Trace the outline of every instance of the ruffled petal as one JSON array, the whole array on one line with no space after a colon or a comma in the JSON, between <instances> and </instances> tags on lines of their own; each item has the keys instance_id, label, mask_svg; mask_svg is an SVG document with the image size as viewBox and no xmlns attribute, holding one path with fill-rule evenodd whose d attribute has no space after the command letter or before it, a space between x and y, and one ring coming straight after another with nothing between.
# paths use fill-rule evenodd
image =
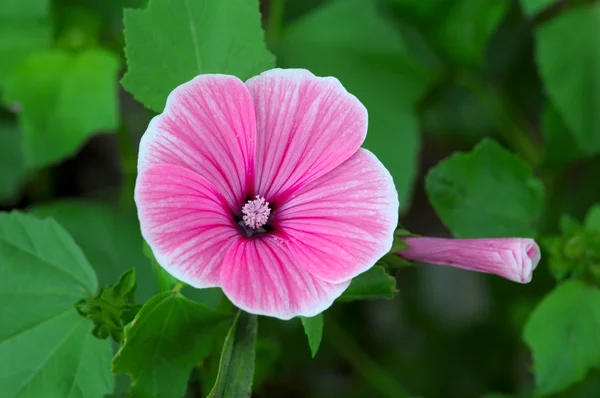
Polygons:
<instances>
[{"instance_id":1,"label":"ruffled petal","mask_svg":"<svg viewBox=\"0 0 600 398\"><path fill-rule=\"evenodd\" d=\"M256 112L257 128L257 137L255 181L255 193L264 197L271 202L282 200L281 195L325 174L343 162L356 152L364 140L367 132L367 111L357 98L347 92L338 80L332 77L317 77L303 69L273 69L248 80L246 84L252 96Z\"/></svg>"},{"instance_id":2,"label":"ruffled petal","mask_svg":"<svg viewBox=\"0 0 600 398\"><path fill-rule=\"evenodd\" d=\"M230 248L223 262L221 273L221 279L223 291L232 302L241 309L251 313L270 316L286 320L298 316L310 317L316 315L331 306L333 302L348 287L349 282L338 284L331 284L320 280L312 276L291 257L288 249L283 241L274 235L267 235L257 238L248 238L240 237Z\"/></svg>"},{"instance_id":3,"label":"ruffled petal","mask_svg":"<svg viewBox=\"0 0 600 398\"><path fill-rule=\"evenodd\" d=\"M305 186L273 213L273 226L289 239L288 245L295 259L313 275L325 281L336 283L346 281L367 270L380 258L392 248L394 230L397 226L399 205L396 190L391 176L387 170L372 153L362 148L356 154L331 172Z\"/></svg>"},{"instance_id":4,"label":"ruffled petal","mask_svg":"<svg viewBox=\"0 0 600 398\"><path fill-rule=\"evenodd\" d=\"M176 278L198 288L219 286L220 267L227 251L230 246L240 234L225 200L211 184L200 175L182 166L163 164L146 168L140 172L136 184L135 197L142 234L152 249L158 263Z\"/></svg>"},{"instance_id":5,"label":"ruffled petal","mask_svg":"<svg viewBox=\"0 0 600 398\"><path fill-rule=\"evenodd\" d=\"M244 83L233 76L207 74L198 76L192 80L178 87L169 95L164 112L152 120L140 143L138 170L142 170L153 165L166 163L183 166L198 173L217 189L227 201L231 209L239 209L246 199L246 193L252 190L256 133L256 124L252 100Z\"/></svg>"}]
</instances>

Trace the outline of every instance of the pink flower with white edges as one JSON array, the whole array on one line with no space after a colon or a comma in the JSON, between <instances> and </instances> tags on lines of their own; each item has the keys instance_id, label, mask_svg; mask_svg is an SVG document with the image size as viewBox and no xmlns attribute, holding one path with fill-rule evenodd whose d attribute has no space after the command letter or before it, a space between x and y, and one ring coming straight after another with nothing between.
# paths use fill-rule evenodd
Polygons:
<instances>
[{"instance_id":1,"label":"pink flower with white edges","mask_svg":"<svg viewBox=\"0 0 600 398\"><path fill-rule=\"evenodd\" d=\"M367 270L391 248L398 212L397 193L390 174L372 153L360 147L367 133L367 112L363 105L333 77L322 78L300 69L272 69L245 82L228 75L201 75L175 89L168 97L164 112L153 119L141 141L135 195L142 232L161 266L177 278L197 288L220 287L235 305L248 312L287 319L297 316L313 316L325 310L348 286L352 278Z\"/></svg>"}]
</instances>

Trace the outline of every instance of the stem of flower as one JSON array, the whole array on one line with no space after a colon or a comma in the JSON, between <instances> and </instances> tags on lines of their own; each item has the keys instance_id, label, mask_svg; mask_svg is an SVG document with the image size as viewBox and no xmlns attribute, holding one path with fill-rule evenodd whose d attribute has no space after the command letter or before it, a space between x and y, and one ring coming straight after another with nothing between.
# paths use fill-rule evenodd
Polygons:
<instances>
[{"instance_id":1,"label":"stem of flower","mask_svg":"<svg viewBox=\"0 0 600 398\"><path fill-rule=\"evenodd\" d=\"M472 72L458 73L458 82L480 100L482 104L486 107L490 115L493 119L499 132L512 148L516 151L533 167L537 166L540 159L540 155L537 148L523 127L526 123L519 117L517 117L512 105L504 98L500 95L487 83Z\"/></svg>"},{"instance_id":2,"label":"stem of flower","mask_svg":"<svg viewBox=\"0 0 600 398\"><path fill-rule=\"evenodd\" d=\"M131 141L131 137L127 128L123 121L117 131L117 135L119 143L121 158L123 177L124 180L121 192L120 204L123 209L129 209L133 204L133 195L137 170L137 158Z\"/></svg>"},{"instance_id":3,"label":"stem of flower","mask_svg":"<svg viewBox=\"0 0 600 398\"><path fill-rule=\"evenodd\" d=\"M363 351L359 345L337 322L334 317L328 317L326 321L325 330L325 335L329 343L338 354L342 357L376 390L377 390L382 397L397 398L410 398L411 396L399 383L394 376L390 374Z\"/></svg>"},{"instance_id":4,"label":"stem of flower","mask_svg":"<svg viewBox=\"0 0 600 398\"><path fill-rule=\"evenodd\" d=\"M267 40L271 47L275 47L280 35L282 25L284 10L285 0L269 0L268 22L266 28L266 36Z\"/></svg>"}]
</instances>

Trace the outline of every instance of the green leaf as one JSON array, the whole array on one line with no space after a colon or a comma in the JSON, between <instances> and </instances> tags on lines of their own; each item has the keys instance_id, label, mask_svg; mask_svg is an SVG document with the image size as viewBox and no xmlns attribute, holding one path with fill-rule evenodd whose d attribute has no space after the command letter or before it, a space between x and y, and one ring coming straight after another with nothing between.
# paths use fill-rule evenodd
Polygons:
<instances>
[{"instance_id":1,"label":"green leaf","mask_svg":"<svg viewBox=\"0 0 600 398\"><path fill-rule=\"evenodd\" d=\"M68 397L95 398L111 392L115 382L109 371L110 367L111 348L109 342L95 339L91 334L92 324L77 314L74 305L79 299L95 294L97 286L96 278L84 255L69 235L53 220L40 220L24 213L0 213L0 302L4 303L0 315L0 362L4 364L0 373L0 396L13 398L42 397Z\"/></svg>"},{"instance_id":2,"label":"green leaf","mask_svg":"<svg viewBox=\"0 0 600 398\"><path fill-rule=\"evenodd\" d=\"M322 313L310 318L304 317L300 317L304 330L307 336L312 357L314 358L317 353L321 343L323 334L323 317Z\"/></svg>"},{"instance_id":3,"label":"green leaf","mask_svg":"<svg viewBox=\"0 0 600 398\"><path fill-rule=\"evenodd\" d=\"M543 161L544 167L558 167L563 166L568 163L586 157L585 152L579 148L575 138L569 130L554 105L547 103L543 109L542 118L542 129L544 134L545 142Z\"/></svg>"},{"instance_id":4,"label":"green leaf","mask_svg":"<svg viewBox=\"0 0 600 398\"><path fill-rule=\"evenodd\" d=\"M354 278L348 288L337 300L343 302L348 301L361 300L390 299L394 297L397 293L395 278L386 273L385 268L376 264L374 267Z\"/></svg>"},{"instance_id":5,"label":"green leaf","mask_svg":"<svg viewBox=\"0 0 600 398\"><path fill-rule=\"evenodd\" d=\"M118 117L116 76L119 66L119 60L114 54L98 49L92 49L77 54L56 50L34 54L23 61L15 72L11 74L6 84L5 101L10 104L16 103L23 107L18 119L23 132L25 157L27 166L33 168L40 168L57 162L74 154L90 136L101 131L116 129L119 122Z\"/></svg>"},{"instance_id":6,"label":"green leaf","mask_svg":"<svg viewBox=\"0 0 600 398\"><path fill-rule=\"evenodd\" d=\"M124 14L126 49L128 70L122 81L123 87L145 105L158 112L162 112L168 94L179 85L190 80L198 74L217 73L234 75L244 80L274 66L274 56L266 50L260 17L258 0L151 0L147 9L139 10L126 9Z\"/></svg>"},{"instance_id":7,"label":"green leaf","mask_svg":"<svg viewBox=\"0 0 600 398\"><path fill-rule=\"evenodd\" d=\"M438 51L456 63L467 65L477 64L482 60L487 42L500 23L506 12L510 3L508 0L483 1L477 0L435 0L431 1L413 0L394 0L394 4L401 10L403 16L418 24L425 35Z\"/></svg>"},{"instance_id":8,"label":"green leaf","mask_svg":"<svg viewBox=\"0 0 600 398\"><path fill-rule=\"evenodd\" d=\"M13 199L17 194L25 174L24 159L23 155L22 140L21 134L17 126L13 124L6 124L0 123L0 201L9 200Z\"/></svg>"},{"instance_id":9,"label":"green leaf","mask_svg":"<svg viewBox=\"0 0 600 398\"><path fill-rule=\"evenodd\" d=\"M558 2L555 0L521 0L522 8L526 16L532 17L539 13L553 4Z\"/></svg>"},{"instance_id":10,"label":"green leaf","mask_svg":"<svg viewBox=\"0 0 600 398\"><path fill-rule=\"evenodd\" d=\"M48 15L50 8L50 0L3 0L0 10L0 18L43 18Z\"/></svg>"},{"instance_id":11,"label":"green leaf","mask_svg":"<svg viewBox=\"0 0 600 398\"><path fill-rule=\"evenodd\" d=\"M124 344L114 358L112 369L113 373L127 373L132 377L132 384L129 393L132 397L182 398L185 394L188 378L195 364L211 354L215 337L213 332L221 322L231 317L230 315L218 312L187 299L176 292L162 292L149 300L140 311L133 322L126 327Z\"/></svg>"},{"instance_id":12,"label":"green leaf","mask_svg":"<svg viewBox=\"0 0 600 398\"><path fill-rule=\"evenodd\" d=\"M596 153L600 151L600 100L600 48L597 37L597 28L600 24L600 3L595 3L583 5L558 16L537 28L535 33L536 43L536 58L540 73L550 100L556 107L567 126L574 136L580 150L587 154ZM564 44L567 39L570 45Z\"/></svg>"},{"instance_id":13,"label":"green leaf","mask_svg":"<svg viewBox=\"0 0 600 398\"><path fill-rule=\"evenodd\" d=\"M308 69L317 75L337 77L348 91L357 96L369 111L369 130L364 146L375 154L391 172L400 196L400 202L403 209L407 207L416 175L420 138L417 118L412 107L425 94L431 78L412 56L406 44L393 25L377 12L376 4L370 0L338 0L326 4L288 28L278 47L278 62L285 67L300 67Z\"/></svg>"},{"instance_id":14,"label":"green leaf","mask_svg":"<svg viewBox=\"0 0 600 398\"><path fill-rule=\"evenodd\" d=\"M515 236L524 237L531 237L536 235L536 223L543 208L544 192L542 183L533 177L531 167L517 156L505 150L494 141L485 139L469 153L457 153L441 162L430 171L426 178L426 190L430 201L444 223L456 237L462 238Z\"/></svg>"},{"instance_id":15,"label":"green leaf","mask_svg":"<svg viewBox=\"0 0 600 398\"><path fill-rule=\"evenodd\" d=\"M561 284L548 295L539 305L531 315L524 330L524 339L532 350L534 361L534 370L538 391L544 395L556 393L577 382L582 381L589 370L600 366L600 299L600 291L579 281L569 281Z\"/></svg>"},{"instance_id":16,"label":"green leaf","mask_svg":"<svg viewBox=\"0 0 600 398\"><path fill-rule=\"evenodd\" d=\"M237 314L224 343L220 362L218 375L214 387L207 398L227 398L246 397L251 395L252 386L255 364L255 357L258 322L258 317L240 310Z\"/></svg>"},{"instance_id":17,"label":"green leaf","mask_svg":"<svg viewBox=\"0 0 600 398\"><path fill-rule=\"evenodd\" d=\"M30 212L40 217L52 217L62 225L71 235L82 249L97 273L100 286L112 285L128 268L135 267L137 280L136 302L145 302L157 292L152 273L150 262L142 252L143 239L140 232L137 217L133 214L122 212L108 205L96 202L77 200L64 200L30 208Z\"/></svg>"},{"instance_id":18,"label":"green leaf","mask_svg":"<svg viewBox=\"0 0 600 398\"><path fill-rule=\"evenodd\" d=\"M585 229L588 231L600 232L600 203L596 204L589 209L585 219Z\"/></svg>"},{"instance_id":19,"label":"green leaf","mask_svg":"<svg viewBox=\"0 0 600 398\"><path fill-rule=\"evenodd\" d=\"M113 286L104 289L100 289L100 293L90 298L80 300L75 306L79 314L91 320L95 327L91 334L100 339L105 339L111 336L116 343L121 343L123 339L124 326L133 320L134 317L141 307L141 305L136 305L134 298L136 288L135 269L134 267L123 274Z\"/></svg>"},{"instance_id":20,"label":"green leaf","mask_svg":"<svg viewBox=\"0 0 600 398\"><path fill-rule=\"evenodd\" d=\"M171 275L163 268L159 265L154 256L152 250L144 240L143 248L143 252L146 256L151 262L152 266L152 270L156 281L159 292L163 292L165 291L172 290L175 284L179 282L176 278Z\"/></svg>"}]
</instances>

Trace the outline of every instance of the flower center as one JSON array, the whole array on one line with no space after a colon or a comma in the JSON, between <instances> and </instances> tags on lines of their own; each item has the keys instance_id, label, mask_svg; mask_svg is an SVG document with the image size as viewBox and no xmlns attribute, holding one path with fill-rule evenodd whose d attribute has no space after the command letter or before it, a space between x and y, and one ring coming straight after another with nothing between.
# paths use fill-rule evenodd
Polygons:
<instances>
[{"instance_id":1,"label":"flower center","mask_svg":"<svg viewBox=\"0 0 600 398\"><path fill-rule=\"evenodd\" d=\"M267 223L272 209L269 208L269 203L265 201L264 197L256 196L256 199L248 201L242 208L242 212L243 216L242 219L245 225L255 230L260 228Z\"/></svg>"}]
</instances>

